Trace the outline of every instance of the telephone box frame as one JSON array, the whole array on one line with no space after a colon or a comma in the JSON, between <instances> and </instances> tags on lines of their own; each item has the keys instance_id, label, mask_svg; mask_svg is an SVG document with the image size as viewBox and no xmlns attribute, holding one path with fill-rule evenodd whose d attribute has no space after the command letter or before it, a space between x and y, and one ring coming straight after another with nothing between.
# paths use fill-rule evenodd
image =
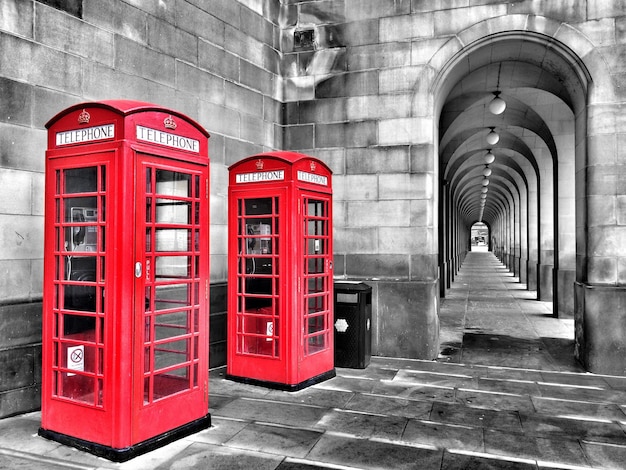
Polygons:
<instances>
[{"instance_id":1,"label":"telephone box frame","mask_svg":"<svg viewBox=\"0 0 626 470\"><path fill-rule=\"evenodd\" d=\"M209 177L208 134L198 123L176 111L140 101L114 100L74 104L48 121L48 148L46 152L42 374L42 406L40 435L119 463L205 428L211 425L208 402Z\"/></svg>"},{"instance_id":2,"label":"telephone box frame","mask_svg":"<svg viewBox=\"0 0 626 470\"><path fill-rule=\"evenodd\" d=\"M229 167L229 207L227 379L289 391L296 391L334 376L332 202L332 172L324 162L305 154L283 151L274 151L250 156Z\"/></svg>"}]
</instances>

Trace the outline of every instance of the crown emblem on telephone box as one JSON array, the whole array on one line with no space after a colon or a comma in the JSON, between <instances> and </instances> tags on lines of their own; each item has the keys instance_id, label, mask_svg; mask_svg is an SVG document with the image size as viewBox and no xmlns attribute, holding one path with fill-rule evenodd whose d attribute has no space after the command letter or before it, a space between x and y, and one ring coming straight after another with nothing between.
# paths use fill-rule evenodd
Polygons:
<instances>
[{"instance_id":1,"label":"crown emblem on telephone box","mask_svg":"<svg viewBox=\"0 0 626 470\"><path fill-rule=\"evenodd\" d=\"M84 108L80 114L79 113L78 119L78 123L83 124L89 123L90 119L90 115Z\"/></svg>"},{"instance_id":2,"label":"crown emblem on telephone box","mask_svg":"<svg viewBox=\"0 0 626 470\"><path fill-rule=\"evenodd\" d=\"M256 166L258 170L262 170L264 168L264 164L263 160L259 159L258 159L256 163Z\"/></svg>"},{"instance_id":3,"label":"crown emblem on telephone box","mask_svg":"<svg viewBox=\"0 0 626 470\"><path fill-rule=\"evenodd\" d=\"M311 171L315 171L316 169L316 163L313 161L311 161L310 164L310 169Z\"/></svg>"},{"instance_id":4,"label":"crown emblem on telephone box","mask_svg":"<svg viewBox=\"0 0 626 470\"><path fill-rule=\"evenodd\" d=\"M171 115L168 116L168 117L164 119L164 124L165 128L171 129L174 130L177 128L177 125Z\"/></svg>"}]
</instances>

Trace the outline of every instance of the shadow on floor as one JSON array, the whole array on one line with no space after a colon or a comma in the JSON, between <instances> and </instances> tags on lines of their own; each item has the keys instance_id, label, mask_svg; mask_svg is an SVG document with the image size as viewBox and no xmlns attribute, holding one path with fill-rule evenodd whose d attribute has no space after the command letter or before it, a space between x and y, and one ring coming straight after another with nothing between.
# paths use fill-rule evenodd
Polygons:
<instances>
[{"instance_id":1,"label":"shadow on floor","mask_svg":"<svg viewBox=\"0 0 626 470\"><path fill-rule=\"evenodd\" d=\"M569 339L545 337L541 337L537 339L515 337L507 335L477 332L465 332L462 343L458 342L448 342L441 349L438 362L445 362L508 367L530 368L540 370L555 370L584 373L584 369L576 360L574 356L574 341Z\"/></svg>"}]
</instances>

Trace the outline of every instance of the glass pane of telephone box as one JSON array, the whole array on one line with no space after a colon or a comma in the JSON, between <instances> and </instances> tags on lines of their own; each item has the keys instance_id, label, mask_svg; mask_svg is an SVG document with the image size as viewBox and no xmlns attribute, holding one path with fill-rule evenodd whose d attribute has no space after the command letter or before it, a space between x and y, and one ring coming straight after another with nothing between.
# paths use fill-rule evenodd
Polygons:
<instances>
[{"instance_id":1,"label":"glass pane of telephone box","mask_svg":"<svg viewBox=\"0 0 626 470\"><path fill-rule=\"evenodd\" d=\"M273 257L263 255L272 255L274 250L274 237L272 237L273 213L274 213L273 198L245 199L244 218L245 241L244 248L246 257L245 264L245 272L247 276L244 293L250 295L268 296L272 294L272 277L274 268ZM271 299L264 299L260 296L256 302L249 298L248 306L258 308L271 304Z\"/></svg>"},{"instance_id":2,"label":"glass pane of telephone box","mask_svg":"<svg viewBox=\"0 0 626 470\"><path fill-rule=\"evenodd\" d=\"M322 277L309 277L307 281L308 293L310 294L326 292L327 288L327 282L328 276L324 276Z\"/></svg>"},{"instance_id":3,"label":"glass pane of telephone box","mask_svg":"<svg viewBox=\"0 0 626 470\"><path fill-rule=\"evenodd\" d=\"M189 365L172 370L154 375L153 400L156 400L167 397L175 393L187 390L192 386L189 379L190 369Z\"/></svg>"},{"instance_id":4,"label":"glass pane of telephone box","mask_svg":"<svg viewBox=\"0 0 626 470\"><path fill-rule=\"evenodd\" d=\"M64 175L64 182L63 193L67 194L70 193L94 193L98 191L97 176L97 169L96 165L91 167L85 167L73 169L67 169L63 171Z\"/></svg>"},{"instance_id":5,"label":"glass pane of telephone box","mask_svg":"<svg viewBox=\"0 0 626 470\"><path fill-rule=\"evenodd\" d=\"M307 274L319 274L324 273L324 269L325 259L317 257L312 257L308 259L307 266Z\"/></svg>"},{"instance_id":6,"label":"glass pane of telephone box","mask_svg":"<svg viewBox=\"0 0 626 470\"><path fill-rule=\"evenodd\" d=\"M307 214L310 216L316 216L321 217L325 215L324 210L324 205L325 205L324 201L309 199L307 205Z\"/></svg>"},{"instance_id":7,"label":"glass pane of telephone box","mask_svg":"<svg viewBox=\"0 0 626 470\"><path fill-rule=\"evenodd\" d=\"M197 378L190 376L195 369L189 366L193 358L192 337L200 327L194 307L200 302L198 279L200 272L199 250L200 218L194 215L200 208L199 177L190 174L156 168L146 168L146 271L154 272L150 286L146 286L146 309L144 342L152 346L144 348L145 381L144 398L146 404L172 394L187 390L197 382Z\"/></svg>"},{"instance_id":8,"label":"glass pane of telephone box","mask_svg":"<svg viewBox=\"0 0 626 470\"><path fill-rule=\"evenodd\" d=\"M104 379L95 377L103 372L102 360L104 352L104 296L106 276L104 210L106 206L106 192L105 165L66 169L55 173L57 185L54 221L61 225L55 231L55 246L62 254L55 258L55 279L59 282L55 289L55 308L60 310L54 315L55 360L54 389L58 396L95 406L103 406L101 392Z\"/></svg>"},{"instance_id":9,"label":"glass pane of telephone box","mask_svg":"<svg viewBox=\"0 0 626 470\"><path fill-rule=\"evenodd\" d=\"M245 232L247 236L246 241L246 253L251 255L272 254L272 217L273 213L272 198L260 198L258 199L249 199L245 201Z\"/></svg>"},{"instance_id":10,"label":"glass pane of telephone box","mask_svg":"<svg viewBox=\"0 0 626 470\"><path fill-rule=\"evenodd\" d=\"M309 236L318 235L325 235L326 231L325 230L325 221L321 220L309 220L308 223L308 234Z\"/></svg>"},{"instance_id":11,"label":"glass pane of telephone box","mask_svg":"<svg viewBox=\"0 0 626 470\"><path fill-rule=\"evenodd\" d=\"M66 256L65 260L67 276L67 281L72 282L64 284L64 308L68 310L74 310L88 312L96 312L96 257L90 256Z\"/></svg>"},{"instance_id":12,"label":"glass pane of telephone box","mask_svg":"<svg viewBox=\"0 0 626 470\"><path fill-rule=\"evenodd\" d=\"M278 225L277 207L278 197L245 199L238 202L239 218L239 262L238 267L240 279L238 288L241 295L239 305L239 334L237 340L238 350L244 353L268 356L278 356L277 319L277 299L278 293L277 278L278 274L276 261L278 240L276 236Z\"/></svg>"},{"instance_id":13,"label":"glass pane of telephone box","mask_svg":"<svg viewBox=\"0 0 626 470\"><path fill-rule=\"evenodd\" d=\"M191 175L185 173L172 171L168 170L158 169L156 171L156 189L155 194L184 197L191 197Z\"/></svg>"}]
</instances>

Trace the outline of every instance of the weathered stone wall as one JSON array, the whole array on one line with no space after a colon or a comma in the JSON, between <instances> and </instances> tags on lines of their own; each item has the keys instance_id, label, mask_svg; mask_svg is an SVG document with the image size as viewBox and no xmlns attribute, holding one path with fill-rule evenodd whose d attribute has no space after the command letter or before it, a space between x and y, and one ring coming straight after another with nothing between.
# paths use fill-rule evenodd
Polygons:
<instances>
[{"instance_id":1,"label":"weathered stone wall","mask_svg":"<svg viewBox=\"0 0 626 470\"><path fill-rule=\"evenodd\" d=\"M559 41L591 72L588 117L577 114L576 162L576 209L576 279L581 283L624 286L626 256L623 178L626 122L622 119L626 73L622 59L626 45L626 20L621 3L609 0L520 1L482 0L209 0L177 0L158 2L127 0L44 2L51 5L66 3L67 12L34 0L3 0L0 4L0 282L0 415L36 407L38 364L43 245L43 178L46 120L75 102L122 98L143 100L178 109L196 120L211 133L211 279L216 287L212 307L223 327L227 224L227 167L244 156L267 149L287 149L307 152L326 161L334 172L336 275L365 280L374 286L373 354L431 358L437 353L439 272L438 177L438 115L445 99L441 77L453 81L459 78L444 75L450 62L470 44L504 31L531 31ZM529 285L533 285L535 270L552 277L552 267L536 238L529 254ZM556 274L559 283L571 284L571 259L565 274ZM446 263L454 267L465 251L453 251ZM510 247L503 245L502 257L516 256ZM212 339L217 348L223 347L223 337ZM577 317L586 315L579 305Z\"/></svg>"},{"instance_id":2,"label":"weathered stone wall","mask_svg":"<svg viewBox=\"0 0 626 470\"><path fill-rule=\"evenodd\" d=\"M133 99L151 102L181 111L199 122L210 132L209 151L211 162L211 280L215 287L212 291L211 308L213 366L218 358L224 362L226 253L227 222L226 211L227 166L253 153L281 146L278 30L279 0L178 0L155 2L106 0L100 1L41 2L29 0L3 0L0 4L0 274L0 416L37 408L39 403L43 237L44 165L46 142L45 123L59 111L77 102L107 99ZM65 6L66 11L45 4Z\"/></svg>"},{"instance_id":3,"label":"weathered stone wall","mask_svg":"<svg viewBox=\"0 0 626 470\"><path fill-rule=\"evenodd\" d=\"M563 296L554 310L573 312L572 258L577 251L578 279L618 285L623 282L624 228L621 213L623 160L624 124L619 112L623 103L624 73L621 60L626 42L626 19L620 2L572 0L562 2L534 1L463 0L448 2L380 0L290 0L287 5L282 35L286 112L285 146L323 157L334 170L336 273L349 278L363 279L374 285L374 354L428 357L435 351L429 347L436 325L430 284L440 282L437 261L439 237L443 236L437 221L438 194L437 123L448 89L441 79L454 83L461 77L447 75L449 64L474 44L498 33L510 31L537 33L558 42L571 52L571 70L583 67L592 75L589 91L590 121L585 118L586 111L578 106L584 94L571 97L576 141L559 142L559 158L566 156L568 165L576 164L576 185L571 175L559 183L559 195L543 195L541 216L522 225L541 228L532 234L529 262L520 258L517 234L512 236L513 224L507 225L501 256L519 275L519 265L530 266L530 285L539 289L541 298L552 300L554 284ZM391 284L411 286L412 296L381 295L381 291ZM560 206L561 233L554 233L553 207L567 199L568 207ZM573 197L576 201L576 240L574 244ZM555 269L555 239L558 243L560 265ZM408 330L413 337L408 348L403 334ZM583 150L590 141L592 157ZM553 186L543 179L542 191ZM537 217L537 207L528 212ZM595 212L589 219L588 206Z\"/></svg>"},{"instance_id":4,"label":"weathered stone wall","mask_svg":"<svg viewBox=\"0 0 626 470\"><path fill-rule=\"evenodd\" d=\"M289 2L287 22L282 32L285 57L285 99L288 119L284 142L287 147L300 149L326 160L333 170L334 200L335 274L352 279L362 279L374 286L373 354L433 358L438 352L437 287L438 274L435 199L437 179L434 156L432 98L416 81L424 71L422 58L443 43L434 37L433 15L418 13L409 1L343 1ZM308 48L292 43L292 37L310 31L315 39ZM432 106L415 111L429 101Z\"/></svg>"},{"instance_id":5,"label":"weathered stone wall","mask_svg":"<svg viewBox=\"0 0 626 470\"><path fill-rule=\"evenodd\" d=\"M41 383L41 343L42 321L42 306L40 302L0 306L0 417L8 416L38 409L40 405Z\"/></svg>"}]
</instances>

